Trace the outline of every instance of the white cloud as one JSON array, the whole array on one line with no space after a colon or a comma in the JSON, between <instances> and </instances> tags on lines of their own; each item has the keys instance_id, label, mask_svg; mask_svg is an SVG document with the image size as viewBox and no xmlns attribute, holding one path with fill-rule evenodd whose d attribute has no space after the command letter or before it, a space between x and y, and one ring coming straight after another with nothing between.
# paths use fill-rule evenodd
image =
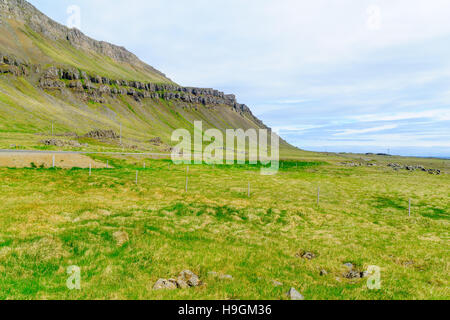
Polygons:
<instances>
[{"instance_id":1,"label":"white cloud","mask_svg":"<svg viewBox=\"0 0 450 320\"><path fill-rule=\"evenodd\" d=\"M304 0L190 0L77 0L81 13L83 31L92 37L123 45L182 85L212 87L237 94L239 101L248 105L267 123L290 132L318 131L317 143L333 138L333 131L326 131L321 128L331 125L346 124L346 129L336 135L348 137L375 131L361 132L359 123L380 122L365 131L395 125L387 122L425 118L436 124L436 130L441 132L433 143L443 143L448 138L450 95L448 90L450 82L450 49L448 42L450 35L450 1L446 0L318 0L314 1ZM30 0L36 6L62 22L66 21L66 7L73 4L73 0ZM421 144L421 131L406 136L400 143ZM374 136L374 143L385 143ZM400 126L389 130L399 130L404 127Z\"/></svg>"},{"instance_id":2,"label":"white cloud","mask_svg":"<svg viewBox=\"0 0 450 320\"><path fill-rule=\"evenodd\" d=\"M409 112L405 112L386 114L371 114L353 117L353 119L359 121L363 122L386 121L392 121L405 120L427 118L432 119L435 121L450 121L450 106L446 109L438 109L421 111ZM449 128L446 129L450 130Z\"/></svg>"},{"instance_id":3,"label":"white cloud","mask_svg":"<svg viewBox=\"0 0 450 320\"><path fill-rule=\"evenodd\" d=\"M395 125L386 125L382 126L376 127L361 129L346 129L341 132L333 134L335 136L349 135L353 135L367 133L383 131L397 128L399 126Z\"/></svg>"}]
</instances>

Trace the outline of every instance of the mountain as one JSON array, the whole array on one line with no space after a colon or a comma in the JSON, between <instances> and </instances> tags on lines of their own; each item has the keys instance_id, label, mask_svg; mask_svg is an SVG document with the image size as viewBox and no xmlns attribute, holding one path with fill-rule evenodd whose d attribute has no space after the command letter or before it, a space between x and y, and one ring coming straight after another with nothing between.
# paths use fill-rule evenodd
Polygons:
<instances>
[{"instance_id":1,"label":"mountain","mask_svg":"<svg viewBox=\"0 0 450 320\"><path fill-rule=\"evenodd\" d=\"M168 150L172 131L179 128L193 129L193 120L203 120L204 129L215 128L222 130L234 128L267 128L251 111L246 105L238 103L235 96L212 89L185 87L176 84L159 71L145 63L124 48L89 38L77 29L70 29L50 19L25 0L0 0L0 133L0 149L15 146L41 148L47 143L42 137L47 136L53 131L54 135L63 136L66 141L58 144L70 146L81 145L85 148L127 148L152 151ZM123 133L124 145L120 145L115 139L99 141L91 138L109 132L116 138L120 129ZM296 150L282 140L282 147L291 150ZM93 134L91 130L101 130Z\"/></svg>"}]
</instances>

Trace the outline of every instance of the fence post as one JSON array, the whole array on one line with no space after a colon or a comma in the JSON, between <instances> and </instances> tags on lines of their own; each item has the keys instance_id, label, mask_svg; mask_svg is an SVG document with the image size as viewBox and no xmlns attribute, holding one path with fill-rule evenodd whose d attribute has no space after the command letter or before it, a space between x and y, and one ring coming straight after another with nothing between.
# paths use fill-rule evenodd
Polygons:
<instances>
[{"instance_id":1,"label":"fence post","mask_svg":"<svg viewBox=\"0 0 450 320\"><path fill-rule=\"evenodd\" d=\"M53 155L52 158L52 167L55 168L55 155Z\"/></svg>"},{"instance_id":2,"label":"fence post","mask_svg":"<svg viewBox=\"0 0 450 320\"><path fill-rule=\"evenodd\" d=\"M319 207L320 203L320 186L318 187L317 196L317 204Z\"/></svg>"}]
</instances>

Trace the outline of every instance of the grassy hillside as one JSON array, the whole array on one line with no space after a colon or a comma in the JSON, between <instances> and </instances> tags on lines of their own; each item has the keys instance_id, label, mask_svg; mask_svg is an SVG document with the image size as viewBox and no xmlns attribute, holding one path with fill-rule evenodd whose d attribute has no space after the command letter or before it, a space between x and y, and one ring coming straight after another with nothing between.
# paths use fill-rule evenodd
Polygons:
<instances>
[{"instance_id":1,"label":"grassy hillside","mask_svg":"<svg viewBox=\"0 0 450 320\"><path fill-rule=\"evenodd\" d=\"M448 175L436 176L421 172L393 172L391 168L371 167L348 168L337 165L340 160L322 155L305 161L285 162L277 176L261 176L257 166L190 166L188 192L185 192L186 167L173 165L166 161L146 159L93 157L100 162L109 161L115 169L95 169L90 177L88 170L18 169L0 169L2 185L0 216L0 299L276 299L286 299L285 293L293 286L308 299L448 299L450 294L448 273L449 248L448 244L450 181ZM151 290L157 279L174 277L187 268L199 275L204 284L196 288L161 291ZM367 279L346 279L349 270L343 263L352 263L355 270L364 271L372 264L381 267L381 290L368 290ZM66 268L72 264L81 268L81 290L70 291L66 286ZM299 257L304 250L317 256L311 260ZM408 216L408 198L412 199L412 215ZM321 189L320 205L316 205L318 185ZM251 185L251 197L246 196L248 181ZM231 275L233 279L221 279L219 275ZM117 236L118 230L123 235L120 244ZM273 280L281 282L282 286L274 286ZM138 185L134 183L139 170Z\"/></svg>"},{"instance_id":2,"label":"grassy hillside","mask_svg":"<svg viewBox=\"0 0 450 320\"><path fill-rule=\"evenodd\" d=\"M39 79L48 67L71 68L85 72L91 76L99 76L118 80L139 81L146 83L171 84L172 82L159 72L139 61L131 63L115 60L110 57L91 50L76 47L66 39L53 38L38 32L21 19L6 19L0 26L0 54L12 56L27 67L28 73L19 77L0 73L0 148L6 148L57 149L42 145L41 141L51 137L52 125L54 136L75 133L81 136L94 129L113 130L119 134L121 124L124 141L124 146L112 141L101 141L59 137L60 140L75 140L83 145L82 151L111 151L134 150L159 152L168 148L172 131L181 127L192 131L194 120L203 120L204 129L217 128L222 130L236 128L261 128L261 123L256 122L252 116L241 115L228 106L192 105L188 108L173 101L146 99L139 102L126 94L107 98L105 102L99 103L83 99L67 88L59 90L42 90L39 86ZM159 148L147 142L154 137L160 137L164 143ZM282 141L282 149L291 152L297 150ZM0 67L7 70L9 66L4 65Z\"/></svg>"},{"instance_id":3,"label":"grassy hillside","mask_svg":"<svg viewBox=\"0 0 450 320\"><path fill-rule=\"evenodd\" d=\"M251 118L243 116L226 106L207 107L199 106L195 109L187 109L173 101L146 99L137 103L132 97L126 96L115 98L109 97L105 103L83 102L68 89L61 91L46 91L39 89L33 81L26 77L17 77L10 75L0 75L0 143L0 148L9 148L13 146L19 146L23 149L41 149L45 147L39 142L46 138L51 138L52 122L54 135L64 134L70 132L81 136L94 129L111 129L118 133L122 123L122 129L124 148L116 141L102 143L94 140L74 139L88 145L78 150L89 151L116 151L129 150L131 146L136 146L139 151L162 151L148 142L151 138L160 137L167 145L172 143L170 139L173 131L179 128L186 128L192 132L194 120L201 120L205 130L209 128L218 128L222 130L233 128L258 128L258 124ZM282 144L282 150L297 150L286 144ZM57 137L62 140L73 140L73 137Z\"/></svg>"},{"instance_id":4,"label":"grassy hillside","mask_svg":"<svg viewBox=\"0 0 450 320\"><path fill-rule=\"evenodd\" d=\"M26 23L12 19L6 19L0 26L0 53L12 55L17 57L22 61L32 64L64 66L68 66L80 69L98 75L116 79L123 79L161 83L171 83L171 81L155 70L141 62L137 64L117 61L108 56L100 54L91 50L85 50L75 47L66 39L51 39L42 34L32 30Z\"/></svg>"}]
</instances>

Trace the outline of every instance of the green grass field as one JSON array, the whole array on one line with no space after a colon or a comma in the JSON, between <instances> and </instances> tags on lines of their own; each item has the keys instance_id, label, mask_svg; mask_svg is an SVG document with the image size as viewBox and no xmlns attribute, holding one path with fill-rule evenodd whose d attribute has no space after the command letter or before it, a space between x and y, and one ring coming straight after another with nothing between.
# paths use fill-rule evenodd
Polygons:
<instances>
[{"instance_id":1,"label":"green grass field","mask_svg":"<svg viewBox=\"0 0 450 320\"><path fill-rule=\"evenodd\" d=\"M258 166L190 166L188 192L185 192L186 166L176 166L165 160L117 157L94 157L99 161L109 160L114 169L85 170L0 168L0 274L0 299L287 299L285 293L293 286L308 299L449 299L449 249L450 179L448 174L437 176L421 172L393 171L382 163L377 167L344 167L337 164L343 157L305 153L304 158L284 163L276 176L261 176ZM175 277L187 268L199 275L204 284L200 287L170 291L153 291L152 287L157 279ZM360 271L373 264L381 268L381 290L368 290L365 279L348 280L343 275L349 261ZM70 290L66 287L67 269L71 264L81 268L81 290ZM130 239L119 246L113 235L116 231L125 231ZM317 254L316 259L308 260L296 257L302 250ZM234 276L230 281L208 275L211 271ZM448 161L416 160L448 168ZM408 216L408 198L412 199L412 217ZM274 287L272 280L280 281L284 286ZM251 197L247 195L248 181L251 187ZM322 194L317 205L317 188ZM326 270L328 274L321 277L320 270ZM138 185L134 181L138 170Z\"/></svg>"}]
</instances>

